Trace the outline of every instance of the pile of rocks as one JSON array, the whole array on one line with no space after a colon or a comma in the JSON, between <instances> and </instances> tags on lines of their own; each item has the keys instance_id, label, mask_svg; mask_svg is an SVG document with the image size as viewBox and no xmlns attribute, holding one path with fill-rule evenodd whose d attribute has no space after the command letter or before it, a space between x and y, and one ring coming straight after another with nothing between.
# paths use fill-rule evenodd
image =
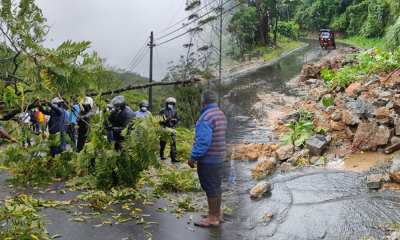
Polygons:
<instances>
[{"instance_id":1,"label":"pile of rocks","mask_svg":"<svg viewBox=\"0 0 400 240\"><path fill-rule=\"evenodd\" d=\"M346 58L343 54L335 57L328 57L321 60L317 62L304 65L300 75L300 82L306 82L313 87L316 87L316 82L318 79L322 79L320 75L323 70L327 68L327 69L331 69L332 71L336 71L345 66L352 66L360 63L359 62L359 61L355 59L350 59Z\"/></svg>"}]
</instances>

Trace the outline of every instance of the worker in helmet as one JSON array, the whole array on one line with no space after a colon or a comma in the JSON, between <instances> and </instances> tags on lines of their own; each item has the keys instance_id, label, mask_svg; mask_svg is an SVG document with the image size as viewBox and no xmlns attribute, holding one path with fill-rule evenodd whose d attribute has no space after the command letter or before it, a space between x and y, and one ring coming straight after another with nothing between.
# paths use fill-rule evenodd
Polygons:
<instances>
[{"instance_id":1,"label":"worker in helmet","mask_svg":"<svg viewBox=\"0 0 400 240\"><path fill-rule=\"evenodd\" d=\"M108 117L109 122L112 124L113 134L114 139L115 143L115 149L118 150L121 148L120 144L123 140L124 142L124 138L121 134L121 131L127 127L132 121L134 116L134 113L129 106L126 105L126 101L124 97L125 96L120 95L112 99L111 104L112 105L114 109Z\"/></svg>"},{"instance_id":2,"label":"worker in helmet","mask_svg":"<svg viewBox=\"0 0 400 240\"><path fill-rule=\"evenodd\" d=\"M166 103L165 107L161 109L159 115L164 116L166 121L163 121L159 124L161 125L168 128L175 128L178 122L178 116L177 112L174 108L174 107L176 103L176 99L172 97L170 97L166 99ZM172 140L171 147L170 155L172 163L173 162L181 162L175 157L177 156L176 141L176 134L175 132L171 135L173 142ZM166 144L167 143L161 140L160 141L160 156L161 160L165 160L164 152Z\"/></svg>"},{"instance_id":3,"label":"worker in helmet","mask_svg":"<svg viewBox=\"0 0 400 240\"><path fill-rule=\"evenodd\" d=\"M78 133L77 150L79 152L82 150L85 144L90 128L90 118L92 118L96 113L95 109L93 108L94 104L93 103L93 99L90 97L85 97L85 98L82 103L83 110L82 108L79 113L79 114L76 119L77 122L79 127L78 129Z\"/></svg>"},{"instance_id":4,"label":"worker in helmet","mask_svg":"<svg viewBox=\"0 0 400 240\"><path fill-rule=\"evenodd\" d=\"M56 154L59 154L66 150L66 143L65 136L67 129L68 125L68 121L66 117L63 105L63 99L55 98L50 102L46 99L41 100L46 103L47 103L50 109L44 109L39 101L36 105L39 107L39 111L45 115L49 115L50 119L48 124L49 128L49 134L55 134L60 133L60 145L54 146L51 147L51 154L54 159Z\"/></svg>"},{"instance_id":5,"label":"worker in helmet","mask_svg":"<svg viewBox=\"0 0 400 240\"><path fill-rule=\"evenodd\" d=\"M148 117L146 116L152 113L148 110L150 106L149 102L145 100L142 100L139 105L140 107L141 108L134 113L134 117L137 119L142 119Z\"/></svg>"}]
</instances>

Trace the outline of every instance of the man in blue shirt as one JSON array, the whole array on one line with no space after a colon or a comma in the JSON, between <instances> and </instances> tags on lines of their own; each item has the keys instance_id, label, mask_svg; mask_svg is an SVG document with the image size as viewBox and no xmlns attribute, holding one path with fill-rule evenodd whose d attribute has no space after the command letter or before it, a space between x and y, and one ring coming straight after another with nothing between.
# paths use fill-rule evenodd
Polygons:
<instances>
[{"instance_id":1,"label":"man in blue shirt","mask_svg":"<svg viewBox=\"0 0 400 240\"><path fill-rule=\"evenodd\" d=\"M80 107L74 102L72 102L70 108L71 106L71 110L69 111L68 124L69 122L68 130L68 134L70 137L72 141L75 146L77 145L76 138L76 130L75 126L77 125L77 117L76 115L78 115L80 111ZM74 113L75 111L75 114Z\"/></svg>"},{"instance_id":2,"label":"man in blue shirt","mask_svg":"<svg viewBox=\"0 0 400 240\"><path fill-rule=\"evenodd\" d=\"M134 113L134 117L137 119L142 119L148 117L146 116L152 113L149 111L148 110L149 106L150 106L148 101L144 100L142 101L141 101L139 105L140 105L140 109L138 110Z\"/></svg>"}]
</instances>

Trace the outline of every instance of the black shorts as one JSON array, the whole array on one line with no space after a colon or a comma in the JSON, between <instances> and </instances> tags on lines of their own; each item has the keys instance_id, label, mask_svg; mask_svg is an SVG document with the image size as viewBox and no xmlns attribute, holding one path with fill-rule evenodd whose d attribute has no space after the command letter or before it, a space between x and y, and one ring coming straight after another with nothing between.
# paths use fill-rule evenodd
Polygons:
<instances>
[{"instance_id":1,"label":"black shorts","mask_svg":"<svg viewBox=\"0 0 400 240\"><path fill-rule=\"evenodd\" d=\"M222 190L221 186L222 182L223 167L223 163L211 164L204 163L198 162L197 165L197 169L198 175L202 189L205 191L208 198L214 198L218 196L220 194L222 194Z\"/></svg>"}]
</instances>

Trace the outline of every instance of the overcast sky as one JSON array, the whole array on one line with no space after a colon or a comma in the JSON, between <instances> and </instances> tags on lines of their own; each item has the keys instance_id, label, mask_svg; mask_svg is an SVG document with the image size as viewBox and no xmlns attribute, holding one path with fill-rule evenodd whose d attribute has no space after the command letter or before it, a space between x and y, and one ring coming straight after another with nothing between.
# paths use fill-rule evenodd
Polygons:
<instances>
[{"instance_id":1,"label":"overcast sky","mask_svg":"<svg viewBox=\"0 0 400 240\"><path fill-rule=\"evenodd\" d=\"M155 34L160 32L168 27L171 21L173 25L188 16L188 13L184 11L186 0L37 0L36 3L42 10L44 15L48 20L47 25L52 26L44 46L51 48L57 47L64 41L69 39L73 41L91 41L91 51L97 51L100 57L107 58L107 63L111 65L126 69L132 60L149 36L152 30ZM182 45L188 42L188 36L177 38L177 39L155 49L154 53L153 76L154 80L161 80L167 71L167 63L172 60L177 61L183 50ZM133 71L137 72L144 76L148 77L149 71L149 54L148 53ZM185 31L181 31L166 37L158 42L162 42ZM166 31L167 33L180 27L180 24ZM162 33L155 37L157 44L157 37L164 35Z\"/></svg>"}]
</instances>

